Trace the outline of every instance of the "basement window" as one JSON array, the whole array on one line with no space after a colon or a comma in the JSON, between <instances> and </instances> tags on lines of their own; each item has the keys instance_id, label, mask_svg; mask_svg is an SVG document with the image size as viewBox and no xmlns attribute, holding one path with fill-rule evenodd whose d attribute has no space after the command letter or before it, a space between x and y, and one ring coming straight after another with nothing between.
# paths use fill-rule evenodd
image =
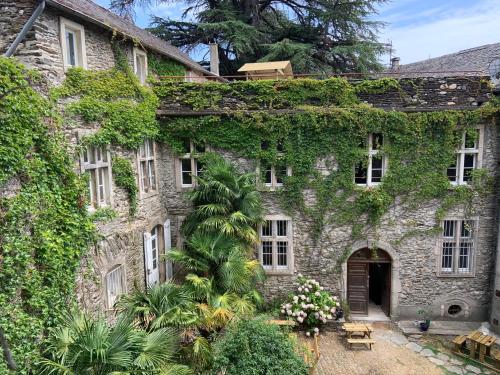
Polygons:
<instances>
[{"instance_id":1,"label":"basement window","mask_svg":"<svg viewBox=\"0 0 500 375\"><path fill-rule=\"evenodd\" d=\"M70 68L77 67L87 68L87 61L85 41L85 31L83 26L62 17L60 19L60 39L62 50L64 70L66 70Z\"/></svg>"}]
</instances>

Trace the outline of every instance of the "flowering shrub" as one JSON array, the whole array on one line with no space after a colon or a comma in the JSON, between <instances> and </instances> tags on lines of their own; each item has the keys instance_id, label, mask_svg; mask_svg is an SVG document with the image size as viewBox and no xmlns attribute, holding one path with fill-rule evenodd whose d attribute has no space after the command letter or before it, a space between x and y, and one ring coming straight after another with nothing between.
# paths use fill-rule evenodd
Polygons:
<instances>
[{"instance_id":1,"label":"flowering shrub","mask_svg":"<svg viewBox=\"0 0 500 375\"><path fill-rule=\"evenodd\" d=\"M331 296L315 279L308 279L299 274L298 279L299 285L298 289L298 294L291 297L291 302L285 303L281 306L281 313L290 317L300 324L306 326L306 336L313 334L315 335L319 333L319 326L334 318L336 309L340 305L337 296Z\"/></svg>"}]
</instances>

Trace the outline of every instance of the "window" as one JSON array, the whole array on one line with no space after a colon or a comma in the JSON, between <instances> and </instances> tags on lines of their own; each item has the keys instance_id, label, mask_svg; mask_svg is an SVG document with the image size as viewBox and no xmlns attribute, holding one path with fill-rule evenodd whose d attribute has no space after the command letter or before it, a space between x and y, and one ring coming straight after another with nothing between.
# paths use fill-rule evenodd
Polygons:
<instances>
[{"instance_id":1,"label":"window","mask_svg":"<svg viewBox=\"0 0 500 375\"><path fill-rule=\"evenodd\" d=\"M152 193L157 191L156 167L155 160L156 157L155 152L155 144L153 140L146 140L140 147L138 152L139 168L139 183L141 192L146 193Z\"/></svg>"},{"instance_id":2,"label":"window","mask_svg":"<svg viewBox=\"0 0 500 375\"><path fill-rule=\"evenodd\" d=\"M475 221L469 220L445 220L443 223L443 230L441 252L440 268L441 274L470 274L472 271L472 265L474 242Z\"/></svg>"},{"instance_id":3,"label":"window","mask_svg":"<svg viewBox=\"0 0 500 375\"><path fill-rule=\"evenodd\" d=\"M107 308L113 308L119 296L126 293L126 285L125 270L123 265L119 265L108 273L105 277L105 281L107 298Z\"/></svg>"},{"instance_id":4,"label":"window","mask_svg":"<svg viewBox=\"0 0 500 375\"><path fill-rule=\"evenodd\" d=\"M145 51L139 49L134 47L133 51L134 67L134 72L141 84L145 84L147 78L148 72L147 59L147 55Z\"/></svg>"},{"instance_id":5,"label":"window","mask_svg":"<svg viewBox=\"0 0 500 375\"><path fill-rule=\"evenodd\" d=\"M481 158L480 152L482 140L482 132L479 128L472 131L463 132L460 147L457 152L455 161L447 168L447 176L450 182L455 185L466 184L471 180L473 170L480 167Z\"/></svg>"},{"instance_id":6,"label":"window","mask_svg":"<svg viewBox=\"0 0 500 375\"><path fill-rule=\"evenodd\" d=\"M370 186L380 184L385 173L387 161L385 156L381 154L381 149L384 143L384 138L382 134L376 133L370 133L367 139L367 145L363 142L361 146L365 149L367 148L368 153L366 162L360 162L356 164L354 168L355 170L355 183L359 185Z\"/></svg>"},{"instance_id":7,"label":"window","mask_svg":"<svg viewBox=\"0 0 500 375\"><path fill-rule=\"evenodd\" d=\"M264 269L269 272L273 272L293 271L292 234L292 230L291 219L284 217L268 217L263 224L259 226L260 243L259 248L259 259Z\"/></svg>"},{"instance_id":8,"label":"window","mask_svg":"<svg viewBox=\"0 0 500 375\"><path fill-rule=\"evenodd\" d=\"M282 141L278 141L276 145L276 150L278 157L278 162L274 165L271 164L263 160L260 161L257 171L257 175L260 176L261 182L264 186L274 189L283 186L284 178L287 176L291 176L292 174L291 168L286 165L282 159L283 158L284 146ZM265 151L269 150L271 144L267 141L261 141L261 149Z\"/></svg>"},{"instance_id":9,"label":"window","mask_svg":"<svg viewBox=\"0 0 500 375\"><path fill-rule=\"evenodd\" d=\"M178 161L177 174L180 187L185 188L196 186L195 176L200 176L203 171L203 163L198 159L200 155L207 151L207 148L204 144L196 143L187 139L183 143L183 153Z\"/></svg>"},{"instance_id":10,"label":"window","mask_svg":"<svg viewBox=\"0 0 500 375\"><path fill-rule=\"evenodd\" d=\"M109 151L104 147L98 147L88 146L82 153L82 170L89 173L89 181L90 203L91 207L96 208L111 205L112 188L111 187L111 164Z\"/></svg>"},{"instance_id":11,"label":"window","mask_svg":"<svg viewBox=\"0 0 500 375\"><path fill-rule=\"evenodd\" d=\"M80 67L87 68L87 60L85 42L85 32L83 26L68 20L64 18L60 18L60 37L62 49L63 63L65 70L74 67Z\"/></svg>"}]
</instances>

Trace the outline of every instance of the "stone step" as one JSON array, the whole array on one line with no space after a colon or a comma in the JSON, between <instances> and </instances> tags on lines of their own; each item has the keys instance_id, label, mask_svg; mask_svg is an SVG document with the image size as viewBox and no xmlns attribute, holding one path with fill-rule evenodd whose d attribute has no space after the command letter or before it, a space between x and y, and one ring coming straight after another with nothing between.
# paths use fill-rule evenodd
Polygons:
<instances>
[{"instance_id":1,"label":"stone step","mask_svg":"<svg viewBox=\"0 0 500 375\"><path fill-rule=\"evenodd\" d=\"M447 321L431 321L431 324L427 333L435 335L445 335L449 336L456 335L462 335L467 334L481 327L482 322L469 322ZM422 334L419 327L415 323L415 321L400 321L397 323L399 327L405 334Z\"/></svg>"}]
</instances>

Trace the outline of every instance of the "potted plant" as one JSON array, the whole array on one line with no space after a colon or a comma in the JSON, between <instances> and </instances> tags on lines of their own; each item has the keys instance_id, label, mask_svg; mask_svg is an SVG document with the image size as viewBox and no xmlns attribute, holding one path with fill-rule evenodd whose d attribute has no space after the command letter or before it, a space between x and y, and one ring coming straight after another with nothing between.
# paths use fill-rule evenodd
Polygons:
<instances>
[{"instance_id":1,"label":"potted plant","mask_svg":"<svg viewBox=\"0 0 500 375\"><path fill-rule=\"evenodd\" d=\"M420 329L422 332L426 332L429 328L431 322L430 318L430 314L428 310L422 309L418 310L419 317L420 315L423 320L419 322Z\"/></svg>"}]
</instances>

